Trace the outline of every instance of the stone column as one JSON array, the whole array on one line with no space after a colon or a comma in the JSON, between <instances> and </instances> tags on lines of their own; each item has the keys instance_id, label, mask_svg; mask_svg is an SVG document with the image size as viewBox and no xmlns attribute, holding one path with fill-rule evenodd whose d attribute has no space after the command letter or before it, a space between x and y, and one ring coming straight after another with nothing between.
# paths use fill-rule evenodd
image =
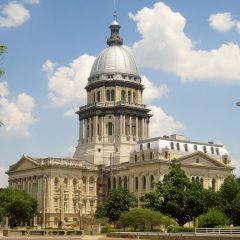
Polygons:
<instances>
[{"instance_id":1,"label":"stone column","mask_svg":"<svg viewBox=\"0 0 240 240\"><path fill-rule=\"evenodd\" d=\"M126 125L125 126L126 122L125 123L126 118L125 115L123 115L123 134L125 137L126 133L125 127Z\"/></svg>"},{"instance_id":2,"label":"stone column","mask_svg":"<svg viewBox=\"0 0 240 240\"><path fill-rule=\"evenodd\" d=\"M139 136L138 129L138 117L136 115L136 139L137 141Z\"/></svg>"},{"instance_id":3,"label":"stone column","mask_svg":"<svg viewBox=\"0 0 240 240\"><path fill-rule=\"evenodd\" d=\"M72 212L74 212L73 205L73 198L72 198L74 190L73 192L73 178L70 178L68 179L69 183L69 210L70 214Z\"/></svg>"},{"instance_id":4,"label":"stone column","mask_svg":"<svg viewBox=\"0 0 240 240\"><path fill-rule=\"evenodd\" d=\"M120 133L119 131L120 138L122 134L123 124L123 119L122 121L123 117L121 114L119 118L120 119L119 122Z\"/></svg>"},{"instance_id":5,"label":"stone column","mask_svg":"<svg viewBox=\"0 0 240 240\"><path fill-rule=\"evenodd\" d=\"M130 114L129 119L129 129L130 127L129 132L130 136L132 136L132 116Z\"/></svg>"}]
</instances>

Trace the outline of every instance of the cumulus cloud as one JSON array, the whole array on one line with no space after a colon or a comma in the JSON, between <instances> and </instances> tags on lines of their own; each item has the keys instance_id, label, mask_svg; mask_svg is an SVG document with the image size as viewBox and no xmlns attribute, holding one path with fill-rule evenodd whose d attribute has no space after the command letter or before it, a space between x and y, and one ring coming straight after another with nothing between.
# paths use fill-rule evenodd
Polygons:
<instances>
[{"instance_id":1,"label":"cumulus cloud","mask_svg":"<svg viewBox=\"0 0 240 240\"><path fill-rule=\"evenodd\" d=\"M30 136L29 127L32 125L38 120L32 116L35 107L35 103L34 98L24 93L19 94L16 98L17 99L9 99L9 92L7 82L0 82L0 118L4 125L0 130L7 134L8 135L19 135L25 137Z\"/></svg>"},{"instance_id":2,"label":"cumulus cloud","mask_svg":"<svg viewBox=\"0 0 240 240\"><path fill-rule=\"evenodd\" d=\"M42 66L42 71L44 72L49 76L51 76L52 75L57 64L58 63L53 62L50 60L46 60L44 64Z\"/></svg>"},{"instance_id":3,"label":"cumulus cloud","mask_svg":"<svg viewBox=\"0 0 240 240\"><path fill-rule=\"evenodd\" d=\"M5 5L0 5L0 28L4 28L15 27L21 25L30 19L30 14L28 10L21 4L15 1L12 1Z\"/></svg>"},{"instance_id":4,"label":"cumulus cloud","mask_svg":"<svg viewBox=\"0 0 240 240\"><path fill-rule=\"evenodd\" d=\"M8 186L8 178L7 174L4 173L7 171L7 168L2 166L0 166L0 188L3 188Z\"/></svg>"},{"instance_id":5,"label":"cumulus cloud","mask_svg":"<svg viewBox=\"0 0 240 240\"><path fill-rule=\"evenodd\" d=\"M239 20L236 24L236 30L240 35L240 22Z\"/></svg>"},{"instance_id":6,"label":"cumulus cloud","mask_svg":"<svg viewBox=\"0 0 240 240\"><path fill-rule=\"evenodd\" d=\"M137 28L143 38L135 43L132 48L139 66L148 67L156 69L159 69L176 74L184 81L192 81L196 80L201 81L207 81L240 83L240 49L239 45L232 42L226 44L222 44L219 48L208 51L200 50L196 50L193 41L183 32L186 24L186 20L179 12L175 12L169 7L162 2L158 2L151 8L146 7L137 12L135 15L131 13L129 15L132 20L137 23Z\"/></svg>"},{"instance_id":7,"label":"cumulus cloud","mask_svg":"<svg viewBox=\"0 0 240 240\"><path fill-rule=\"evenodd\" d=\"M48 81L49 97L52 105L58 107L69 106L73 104L83 104L86 99L86 92L84 88L86 86L88 77L89 77L92 65L94 61L95 57L84 54L70 63L69 66L59 67L55 69L49 77L48 75ZM52 65L50 60L43 65L43 68L53 70L51 67Z\"/></svg>"},{"instance_id":8,"label":"cumulus cloud","mask_svg":"<svg viewBox=\"0 0 240 240\"><path fill-rule=\"evenodd\" d=\"M155 99L158 99L162 97L166 97L168 95L169 91L169 90L166 84L162 84L158 86L154 85L146 76L141 76L142 80L142 84L143 84L145 88L143 92L143 99L145 103L148 103Z\"/></svg>"},{"instance_id":9,"label":"cumulus cloud","mask_svg":"<svg viewBox=\"0 0 240 240\"><path fill-rule=\"evenodd\" d=\"M208 20L211 27L216 30L222 32L226 32L233 28L234 27L236 22L232 19L231 13L227 12L223 12L225 13L219 13L210 15L209 19Z\"/></svg>"},{"instance_id":10,"label":"cumulus cloud","mask_svg":"<svg viewBox=\"0 0 240 240\"><path fill-rule=\"evenodd\" d=\"M185 129L185 127L181 122L177 121L172 117L167 115L160 107L154 106L150 106L148 107L152 110L151 111L150 113L154 115L153 116L150 120L150 124L149 133L150 137L168 135L170 135L176 132L176 130Z\"/></svg>"}]
</instances>

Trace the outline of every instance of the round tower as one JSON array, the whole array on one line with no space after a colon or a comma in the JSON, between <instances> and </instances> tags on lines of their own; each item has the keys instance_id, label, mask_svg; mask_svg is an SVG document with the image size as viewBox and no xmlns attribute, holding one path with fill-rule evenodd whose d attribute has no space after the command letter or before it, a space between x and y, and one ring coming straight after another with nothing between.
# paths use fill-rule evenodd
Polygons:
<instances>
[{"instance_id":1,"label":"round tower","mask_svg":"<svg viewBox=\"0 0 240 240\"><path fill-rule=\"evenodd\" d=\"M105 164L103 165L117 164L129 161L129 157L132 146L138 141L148 138L149 129L150 109L146 108L142 101L142 93L144 89L133 57L130 50L125 46L123 46L123 41L119 34L120 25L114 12L114 19L110 26L111 35L107 40L108 47L103 50L96 58L89 77L87 86L85 88L87 92L87 105L80 107L78 113L80 123L79 134L79 139L74 158L79 158L95 164Z\"/></svg>"}]
</instances>

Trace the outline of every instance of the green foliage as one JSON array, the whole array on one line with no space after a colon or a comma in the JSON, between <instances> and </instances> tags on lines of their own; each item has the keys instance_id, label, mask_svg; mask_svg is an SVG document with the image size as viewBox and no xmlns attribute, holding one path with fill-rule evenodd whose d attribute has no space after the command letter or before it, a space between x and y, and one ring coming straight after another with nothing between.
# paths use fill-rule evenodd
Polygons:
<instances>
[{"instance_id":1,"label":"green foliage","mask_svg":"<svg viewBox=\"0 0 240 240\"><path fill-rule=\"evenodd\" d=\"M175 233L182 232L194 232L195 230L195 228L191 227L185 227L174 225L172 225L167 228L167 232Z\"/></svg>"},{"instance_id":2,"label":"green foliage","mask_svg":"<svg viewBox=\"0 0 240 240\"><path fill-rule=\"evenodd\" d=\"M148 230L153 230L154 226L158 226L162 225L167 226L174 223L174 221L168 217L163 215L159 212L154 212L154 211L150 209L138 208L132 208L134 209L130 209L130 211L122 213L120 217L119 221L122 227L127 228L125 227L130 227L134 229L134 230L139 229L143 231L147 229Z\"/></svg>"},{"instance_id":3,"label":"green foliage","mask_svg":"<svg viewBox=\"0 0 240 240\"><path fill-rule=\"evenodd\" d=\"M0 56L1 56L5 53L6 49L6 46L1 43L0 44ZM0 68L0 75L1 77L4 73L4 70Z\"/></svg>"},{"instance_id":4,"label":"green foliage","mask_svg":"<svg viewBox=\"0 0 240 240\"><path fill-rule=\"evenodd\" d=\"M219 192L221 200L220 204L220 208L226 215L234 225L240 225L240 182L239 178L234 177L236 176L231 175L226 178L223 184L222 184Z\"/></svg>"},{"instance_id":5,"label":"green foliage","mask_svg":"<svg viewBox=\"0 0 240 240\"><path fill-rule=\"evenodd\" d=\"M137 202L136 199L133 194L130 193L126 190L121 188L119 189L114 189L109 192L107 201L103 204L98 206L95 215L96 218L102 218L107 217L109 220L109 222L116 222L119 218L122 212L128 211L130 208L135 207Z\"/></svg>"},{"instance_id":6,"label":"green foliage","mask_svg":"<svg viewBox=\"0 0 240 240\"><path fill-rule=\"evenodd\" d=\"M9 219L9 223L11 227L18 226L19 226L21 222L29 222L29 221L37 211L37 201L28 195L26 192L17 190L10 188L6 188L4 189L0 189L0 220L2 220L6 215Z\"/></svg>"},{"instance_id":7,"label":"green foliage","mask_svg":"<svg viewBox=\"0 0 240 240\"><path fill-rule=\"evenodd\" d=\"M204 212L204 191L202 187L199 183L194 183L190 182L185 173L181 168L179 164L171 164L170 171L166 178L163 181L156 184L156 190L153 192L145 194L141 199L144 207L148 207L167 215L175 219L180 226L182 226L186 223L192 220Z\"/></svg>"},{"instance_id":8,"label":"green foliage","mask_svg":"<svg viewBox=\"0 0 240 240\"><path fill-rule=\"evenodd\" d=\"M215 228L213 227L220 226L229 225L229 220L225 214L219 210L214 208L210 209L209 208L208 212L200 216L198 220L198 227L209 228Z\"/></svg>"}]
</instances>

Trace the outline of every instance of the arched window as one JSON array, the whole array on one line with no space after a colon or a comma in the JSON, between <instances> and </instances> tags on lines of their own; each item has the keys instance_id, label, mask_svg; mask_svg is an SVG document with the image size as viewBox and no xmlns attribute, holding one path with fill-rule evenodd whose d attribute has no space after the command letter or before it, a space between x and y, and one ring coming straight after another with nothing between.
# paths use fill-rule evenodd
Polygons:
<instances>
[{"instance_id":1,"label":"arched window","mask_svg":"<svg viewBox=\"0 0 240 240\"><path fill-rule=\"evenodd\" d=\"M138 177L135 177L135 189L138 190Z\"/></svg>"},{"instance_id":2,"label":"arched window","mask_svg":"<svg viewBox=\"0 0 240 240\"><path fill-rule=\"evenodd\" d=\"M109 122L107 126L108 132L109 137L110 136L113 135L113 126L112 122Z\"/></svg>"},{"instance_id":3,"label":"arched window","mask_svg":"<svg viewBox=\"0 0 240 240\"><path fill-rule=\"evenodd\" d=\"M75 192L77 188L77 180L75 179L73 179L73 188Z\"/></svg>"},{"instance_id":4,"label":"arched window","mask_svg":"<svg viewBox=\"0 0 240 240\"><path fill-rule=\"evenodd\" d=\"M133 103L136 103L136 95L134 91L133 94Z\"/></svg>"},{"instance_id":5,"label":"arched window","mask_svg":"<svg viewBox=\"0 0 240 240\"><path fill-rule=\"evenodd\" d=\"M193 177L191 178L192 182L195 182L195 177Z\"/></svg>"},{"instance_id":6,"label":"arched window","mask_svg":"<svg viewBox=\"0 0 240 240\"><path fill-rule=\"evenodd\" d=\"M68 179L66 178L64 178L64 189L67 189L68 185Z\"/></svg>"},{"instance_id":7,"label":"arched window","mask_svg":"<svg viewBox=\"0 0 240 240\"><path fill-rule=\"evenodd\" d=\"M188 145L186 144L184 144L184 147L185 151L188 151Z\"/></svg>"},{"instance_id":8,"label":"arched window","mask_svg":"<svg viewBox=\"0 0 240 240\"><path fill-rule=\"evenodd\" d=\"M194 150L197 151L198 150L197 145L194 145Z\"/></svg>"},{"instance_id":9,"label":"arched window","mask_svg":"<svg viewBox=\"0 0 240 240\"><path fill-rule=\"evenodd\" d=\"M111 90L111 101L115 101L115 91L113 90Z\"/></svg>"},{"instance_id":10,"label":"arched window","mask_svg":"<svg viewBox=\"0 0 240 240\"><path fill-rule=\"evenodd\" d=\"M204 181L202 176L200 179L201 186L203 186Z\"/></svg>"},{"instance_id":11,"label":"arched window","mask_svg":"<svg viewBox=\"0 0 240 240\"><path fill-rule=\"evenodd\" d=\"M150 186L152 190L154 187L154 177L155 176L151 175L150 180Z\"/></svg>"},{"instance_id":12,"label":"arched window","mask_svg":"<svg viewBox=\"0 0 240 240\"><path fill-rule=\"evenodd\" d=\"M199 182L199 177L197 176L196 178L196 182Z\"/></svg>"},{"instance_id":13,"label":"arched window","mask_svg":"<svg viewBox=\"0 0 240 240\"><path fill-rule=\"evenodd\" d=\"M113 189L116 189L116 178L114 176L113 181Z\"/></svg>"},{"instance_id":14,"label":"arched window","mask_svg":"<svg viewBox=\"0 0 240 240\"><path fill-rule=\"evenodd\" d=\"M118 179L118 184L119 188L122 188L122 178L120 176Z\"/></svg>"},{"instance_id":15,"label":"arched window","mask_svg":"<svg viewBox=\"0 0 240 240\"><path fill-rule=\"evenodd\" d=\"M142 183L143 185L142 186L145 191L146 187L146 177L144 175L142 179Z\"/></svg>"},{"instance_id":16,"label":"arched window","mask_svg":"<svg viewBox=\"0 0 240 240\"><path fill-rule=\"evenodd\" d=\"M100 102L100 91L98 91L97 94L97 101Z\"/></svg>"},{"instance_id":17,"label":"arched window","mask_svg":"<svg viewBox=\"0 0 240 240\"><path fill-rule=\"evenodd\" d=\"M85 192L86 192L86 177L83 177L82 180L82 191Z\"/></svg>"},{"instance_id":18,"label":"arched window","mask_svg":"<svg viewBox=\"0 0 240 240\"><path fill-rule=\"evenodd\" d=\"M55 177L54 184L55 191L57 191L59 186L59 180L60 179L56 178Z\"/></svg>"},{"instance_id":19,"label":"arched window","mask_svg":"<svg viewBox=\"0 0 240 240\"><path fill-rule=\"evenodd\" d=\"M109 95L111 95L110 90L107 90L107 101L110 101L111 96Z\"/></svg>"},{"instance_id":20,"label":"arched window","mask_svg":"<svg viewBox=\"0 0 240 240\"><path fill-rule=\"evenodd\" d=\"M143 150L143 144L140 144L140 150Z\"/></svg>"},{"instance_id":21,"label":"arched window","mask_svg":"<svg viewBox=\"0 0 240 240\"><path fill-rule=\"evenodd\" d=\"M219 155L219 148L216 148L216 154Z\"/></svg>"},{"instance_id":22,"label":"arched window","mask_svg":"<svg viewBox=\"0 0 240 240\"><path fill-rule=\"evenodd\" d=\"M124 176L124 189L127 189L128 185L128 181L126 176Z\"/></svg>"},{"instance_id":23,"label":"arched window","mask_svg":"<svg viewBox=\"0 0 240 240\"><path fill-rule=\"evenodd\" d=\"M94 177L90 177L89 182L89 192L93 192L94 190Z\"/></svg>"},{"instance_id":24,"label":"arched window","mask_svg":"<svg viewBox=\"0 0 240 240\"><path fill-rule=\"evenodd\" d=\"M131 103L131 93L132 92L128 91L128 103Z\"/></svg>"},{"instance_id":25,"label":"arched window","mask_svg":"<svg viewBox=\"0 0 240 240\"><path fill-rule=\"evenodd\" d=\"M126 101L126 97L125 90L122 90L121 93L121 99L124 103Z\"/></svg>"},{"instance_id":26,"label":"arched window","mask_svg":"<svg viewBox=\"0 0 240 240\"><path fill-rule=\"evenodd\" d=\"M214 177L212 180L212 189L215 190L216 190L216 181Z\"/></svg>"},{"instance_id":27,"label":"arched window","mask_svg":"<svg viewBox=\"0 0 240 240\"><path fill-rule=\"evenodd\" d=\"M174 143L172 141L170 144L171 149L174 150Z\"/></svg>"}]
</instances>

